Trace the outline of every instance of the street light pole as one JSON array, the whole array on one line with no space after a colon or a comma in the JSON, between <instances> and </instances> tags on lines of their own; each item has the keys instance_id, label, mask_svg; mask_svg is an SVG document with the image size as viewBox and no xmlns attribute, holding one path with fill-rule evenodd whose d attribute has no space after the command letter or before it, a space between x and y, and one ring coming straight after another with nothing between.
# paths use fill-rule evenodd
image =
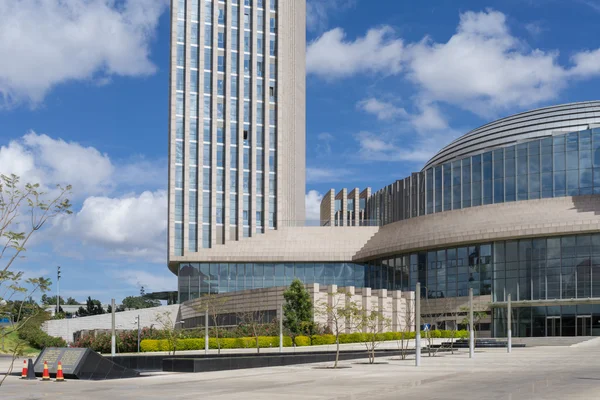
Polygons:
<instances>
[{"instance_id":1,"label":"street light pole","mask_svg":"<svg viewBox=\"0 0 600 400\"><path fill-rule=\"evenodd\" d=\"M116 352L116 342L115 321L115 298L111 299L111 326L112 330L111 339L111 356L115 358Z\"/></svg>"},{"instance_id":2,"label":"street light pole","mask_svg":"<svg viewBox=\"0 0 600 400\"><path fill-rule=\"evenodd\" d=\"M421 361L421 346L420 323L420 296L421 286L419 282L416 283L415 298L415 366L419 368Z\"/></svg>"},{"instance_id":3,"label":"street light pole","mask_svg":"<svg viewBox=\"0 0 600 400\"><path fill-rule=\"evenodd\" d=\"M140 350L140 316L138 313L137 319L138 329L137 346L137 351L139 354Z\"/></svg>"},{"instance_id":4,"label":"street light pole","mask_svg":"<svg viewBox=\"0 0 600 400\"><path fill-rule=\"evenodd\" d=\"M473 312L473 288L469 288L469 324L470 332L469 349L469 358L474 358L474 345L475 347L474 339Z\"/></svg>"},{"instance_id":5,"label":"street light pole","mask_svg":"<svg viewBox=\"0 0 600 400\"><path fill-rule=\"evenodd\" d=\"M57 306L55 315L58 315L60 311L60 289L59 282L60 284L61 273L60 271L61 267L59 266L57 266Z\"/></svg>"},{"instance_id":6,"label":"street light pole","mask_svg":"<svg viewBox=\"0 0 600 400\"><path fill-rule=\"evenodd\" d=\"M283 351L283 304L281 304L280 307L279 329L279 352L282 353Z\"/></svg>"},{"instance_id":7,"label":"street light pole","mask_svg":"<svg viewBox=\"0 0 600 400\"><path fill-rule=\"evenodd\" d=\"M512 348L512 308L511 299L511 295L509 292L508 296L507 315L507 352L511 354Z\"/></svg>"}]
</instances>

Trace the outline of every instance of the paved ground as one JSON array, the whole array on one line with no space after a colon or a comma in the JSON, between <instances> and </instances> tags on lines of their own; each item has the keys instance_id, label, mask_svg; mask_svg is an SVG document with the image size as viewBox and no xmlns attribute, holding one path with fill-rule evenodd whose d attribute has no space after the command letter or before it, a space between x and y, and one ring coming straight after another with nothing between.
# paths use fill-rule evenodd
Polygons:
<instances>
[{"instance_id":1,"label":"paved ground","mask_svg":"<svg viewBox=\"0 0 600 400\"><path fill-rule=\"evenodd\" d=\"M421 368L414 368L414 360L403 361L386 359L387 364L363 365L351 360L341 364L352 368L336 370L317 369L312 365L218 372L199 374L162 374L128 380L96 382L72 381L63 384L34 381L21 381L11 375L0 389L1 399L160 399L261 400L278 399L339 400L458 399L462 400L573 399L600 400L600 338L594 340L570 347L543 347L516 349L509 356L504 349L479 350L474 359L469 359L466 351L432 358L424 357ZM0 359L0 372L5 366L6 360Z\"/></svg>"}]
</instances>

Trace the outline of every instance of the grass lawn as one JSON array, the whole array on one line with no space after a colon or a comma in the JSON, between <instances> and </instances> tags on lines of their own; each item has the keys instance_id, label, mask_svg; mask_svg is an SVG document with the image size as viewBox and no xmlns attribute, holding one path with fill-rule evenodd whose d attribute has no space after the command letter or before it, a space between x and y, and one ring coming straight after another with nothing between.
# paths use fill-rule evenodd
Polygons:
<instances>
[{"instance_id":1,"label":"grass lawn","mask_svg":"<svg viewBox=\"0 0 600 400\"><path fill-rule=\"evenodd\" d=\"M18 336L17 332L12 332L4 338L4 350L2 350L2 340L0 337L0 354L12 354L13 350L19 343L23 342ZM41 351L32 347L27 343L24 344L20 346L20 353L25 356L37 356Z\"/></svg>"}]
</instances>

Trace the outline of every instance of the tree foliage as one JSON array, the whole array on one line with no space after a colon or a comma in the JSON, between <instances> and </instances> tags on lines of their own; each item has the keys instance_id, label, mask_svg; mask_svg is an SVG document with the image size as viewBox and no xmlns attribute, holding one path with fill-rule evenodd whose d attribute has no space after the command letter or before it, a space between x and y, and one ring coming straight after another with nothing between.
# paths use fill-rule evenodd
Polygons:
<instances>
[{"instance_id":1,"label":"tree foliage","mask_svg":"<svg viewBox=\"0 0 600 400\"><path fill-rule=\"evenodd\" d=\"M47 294L43 294L41 298L41 301L43 305L55 306L57 304L57 300L56 295L52 296L48 296ZM73 298L69 296L66 301L62 296L59 297L60 305L79 305L80 303Z\"/></svg>"},{"instance_id":2,"label":"tree foliage","mask_svg":"<svg viewBox=\"0 0 600 400\"><path fill-rule=\"evenodd\" d=\"M294 339L298 335L308 334L308 336L312 336L314 329L314 311L312 302L309 294L304 285L299 279L295 279L283 294L285 301L283 308L283 313L284 317L283 324L289 331Z\"/></svg>"},{"instance_id":3,"label":"tree foliage","mask_svg":"<svg viewBox=\"0 0 600 400\"><path fill-rule=\"evenodd\" d=\"M335 336L336 346L336 353L335 362L333 368L337 368L339 359L339 355L340 335L343 331L352 329L354 327L361 315L361 309L357 302L352 301L352 294L342 288L338 288L338 291L334 293L328 293L327 301L318 301L316 310L319 315L324 316L327 320L327 324L332 330Z\"/></svg>"},{"instance_id":4,"label":"tree foliage","mask_svg":"<svg viewBox=\"0 0 600 400\"><path fill-rule=\"evenodd\" d=\"M155 300L142 296L129 296L124 298L122 302L122 307L125 309L144 309L148 308L157 307L161 305L160 300Z\"/></svg>"},{"instance_id":5,"label":"tree foliage","mask_svg":"<svg viewBox=\"0 0 600 400\"><path fill-rule=\"evenodd\" d=\"M77 312L77 315L81 317L85 316L100 315L105 313L105 312L100 301L89 297L87 298L85 309L82 305Z\"/></svg>"},{"instance_id":6,"label":"tree foliage","mask_svg":"<svg viewBox=\"0 0 600 400\"><path fill-rule=\"evenodd\" d=\"M71 214L71 205L68 198L71 190L71 186L62 187L58 185L53 193L47 193L42 191L39 184L21 184L18 176L0 174L0 316L13 320L12 326L0 328L0 339L19 331L41 311L38 306L30 301L22 300L30 298L36 292L45 292L49 290L51 283L49 279L41 277L25 279L23 272L12 269L16 261L23 257L28 242L35 233L41 230L49 220L60 215ZM21 350L24 342L20 342L10 349L12 360L8 373L10 373L15 359ZM7 375L0 382L2 384Z\"/></svg>"}]
</instances>

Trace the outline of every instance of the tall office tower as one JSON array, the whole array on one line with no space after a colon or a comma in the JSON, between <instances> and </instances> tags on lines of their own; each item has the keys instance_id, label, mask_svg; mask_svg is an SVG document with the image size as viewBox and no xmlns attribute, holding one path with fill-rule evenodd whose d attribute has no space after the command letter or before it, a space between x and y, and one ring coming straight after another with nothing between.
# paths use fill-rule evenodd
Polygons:
<instances>
[{"instance_id":1,"label":"tall office tower","mask_svg":"<svg viewBox=\"0 0 600 400\"><path fill-rule=\"evenodd\" d=\"M169 150L169 263L193 259L200 261L215 248L231 242L245 240L304 218L305 170L305 30L306 0L172 0Z\"/></svg>"}]
</instances>

